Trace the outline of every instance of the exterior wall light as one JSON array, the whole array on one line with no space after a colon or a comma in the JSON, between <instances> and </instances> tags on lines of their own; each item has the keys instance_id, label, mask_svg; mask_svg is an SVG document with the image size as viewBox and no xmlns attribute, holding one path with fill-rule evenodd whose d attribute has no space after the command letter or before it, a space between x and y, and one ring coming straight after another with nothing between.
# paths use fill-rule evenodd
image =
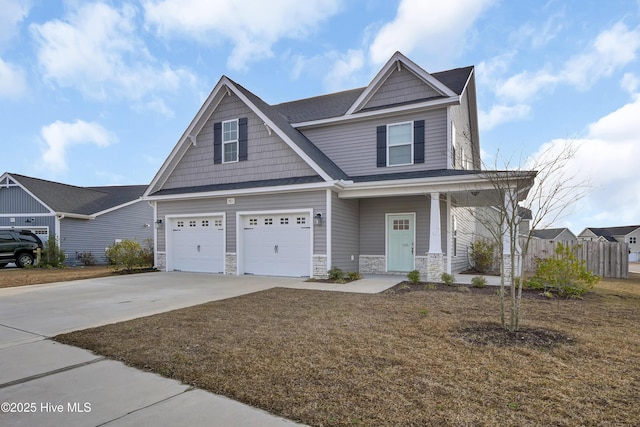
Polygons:
<instances>
[{"instance_id":1,"label":"exterior wall light","mask_svg":"<svg viewBox=\"0 0 640 427\"><path fill-rule=\"evenodd\" d=\"M322 225L322 214L320 213L316 213L314 217L314 225L318 225L318 226Z\"/></svg>"}]
</instances>

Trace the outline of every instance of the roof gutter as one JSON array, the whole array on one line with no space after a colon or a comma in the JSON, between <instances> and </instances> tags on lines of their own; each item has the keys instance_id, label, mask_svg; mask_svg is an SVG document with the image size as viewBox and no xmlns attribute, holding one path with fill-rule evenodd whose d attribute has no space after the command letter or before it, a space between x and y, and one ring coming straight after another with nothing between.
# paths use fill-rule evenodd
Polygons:
<instances>
[{"instance_id":1,"label":"roof gutter","mask_svg":"<svg viewBox=\"0 0 640 427\"><path fill-rule=\"evenodd\" d=\"M75 219L92 220L96 218L96 216L94 215L89 215L70 213L60 212L56 212L56 215L58 219L71 218Z\"/></svg>"}]
</instances>

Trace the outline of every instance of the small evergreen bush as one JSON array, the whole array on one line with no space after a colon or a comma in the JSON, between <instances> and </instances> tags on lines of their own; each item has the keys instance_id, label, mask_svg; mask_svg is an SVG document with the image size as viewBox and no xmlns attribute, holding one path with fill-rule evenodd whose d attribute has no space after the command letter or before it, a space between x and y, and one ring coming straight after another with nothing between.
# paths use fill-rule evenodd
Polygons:
<instances>
[{"instance_id":1,"label":"small evergreen bush","mask_svg":"<svg viewBox=\"0 0 640 427\"><path fill-rule=\"evenodd\" d=\"M86 252L78 253L78 258L82 263L85 266L93 266L97 263L96 262L95 258L91 252L89 251L90 252Z\"/></svg>"},{"instance_id":2,"label":"small evergreen bush","mask_svg":"<svg viewBox=\"0 0 640 427\"><path fill-rule=\"evenodd\" d=\"M597 284L601 278L587 269L584 261L580 261L568 245L558 244L555 250L555 256L544 259L538 259L536 263L536 271L534 275L524 283L527 288L541 290L545 293L554 293L560 296L574 298L580 298Z\"/></svg>"},{"instance_id":3,"label":"small evergreen bush","mask_svg":"<svg viewBox=\"0 0 640 427\"><path fill-rule=\"evenodd\" d=\"M340 281L344 280L345 274L343 270L337 267L332 267L328 272L328 279L336 281Z\"/></svg>"},{"instance_id":4,"label":"small evergreen bush","mask_svg":"<svg viewBox=\"0 0 640 427\"><path fill-rule=\"evenodd\" d=\"M484 273L490 270L493 264L494 244L486 240L477 240L471 244L471 256L474 267L479 273Z\"/></svg>"},{"instance_id":5,"label":"small evergreen bush","mask_svg":"<svg viewBox=\"0 0 640 427\"><path fill-rule=\"evenodd\" d=\"M358 280L363 278L359 272L348 272L347 275L347 277L349 281L353 281Z\"/></svg>"},{"instance_id":6,"label":"small evergreen bush","mask_svg":"<svg viewBox=\"0 0 640 427\"><path fill-rule=\"evenodd\" d=\"M49 238L41 254L40 263L39 261L38 267L53 268L60 268L64 267L65 254L60 247L58 240L52 234Z\"/></svg>"},{"instance_id":7,"label":"small evergreen bush","mask_svg":"<svg viewBox=\"0 0 640 427\"><path fill-rule=\"evenodd\" d=\"M487 286L487 281L485 277L480 276L476 276L471 279L471 285L476 288L483 288Z\"/></svg>"},{"instance_id":8,"label":"small evergreen bush","mask_svg":"<svg viewBox=\"0 0 640 427\"><path fill-rule=\"evenodd\" d=\"M453 286L453 285L455 281L455 277L452 275L448 273L442 273L440 278L445 285L449 286Z\"/></svg>"},{"instance_id":9,"label":"small evergreen bush","mask_svg":"<svg viewBox=\"0 0 640 427\"><path fill-rule=\"evenodd\" d=\"M125 239L121 242L110 245L107 249L106 254L110 264L115 270L122 269L129 272L133 271L137 267L144 267L146 264L143 248L138 241Z\"/></svg>"},{"instance_id":10,"label":"small evergreen bush","mask_svg":"<svg viewBox=\"0 0 640 427\"><path fill-rule=\"evenodd\" d=\"M407 274L408 279L411 283L416 284L420 282L420 272L417 270L413 270Z\"/></svg>"}]
</instances>

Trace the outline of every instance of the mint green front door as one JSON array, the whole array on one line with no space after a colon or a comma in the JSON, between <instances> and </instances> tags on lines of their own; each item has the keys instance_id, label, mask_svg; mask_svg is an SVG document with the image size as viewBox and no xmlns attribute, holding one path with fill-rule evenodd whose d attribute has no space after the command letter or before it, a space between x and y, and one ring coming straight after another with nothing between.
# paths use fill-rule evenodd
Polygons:
<instances>
[{"instance_id":1,"label":"mint green front door","mask_svg":"<svg viewBox=\"0 0 640 427\"><path fill-rule=\"evenodd\" d=\"M387 231L387 271L408 272L414 270L414 259L415 233L414 229L415 225L415 214L388 214L386 227Z\"/></svg>"}]
</instances>

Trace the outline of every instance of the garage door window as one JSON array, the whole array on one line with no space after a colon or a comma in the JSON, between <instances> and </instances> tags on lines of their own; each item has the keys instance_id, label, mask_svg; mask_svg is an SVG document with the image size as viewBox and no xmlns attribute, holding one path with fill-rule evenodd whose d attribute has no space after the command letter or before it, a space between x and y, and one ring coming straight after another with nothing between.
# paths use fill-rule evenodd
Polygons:
<instances>
[{"instance_id":1,"label":"garage door window","mask_svg":"<svg viewBox=\"0 0 640 427\"><path fill-rule=\"evenodd\" d=\"M190 222L189 220L189 227L196 227L196 222L195 220L191 220Z\"/></svg>"},{"instance_id":2,"label":"garage door window","mask_svg":"<svg viewBox=\"0 0 640 427\"><path fill-rule=\"evenodd\" d=\"M256 218L250 218L249 221L249 225L253 225L254 226L258 224L258 219Z\"/></svg>"},{"instance_id":3,"label":"garage door window","mask_svg":"<svg viewBox=\"0 0 640 427\"><path fill-rule=\"evenodd\" d=\"M306 224L306 218L304 217L297 217L296 223L299 225L303 225Z\"/></svg>"},{"instance_id":4,"label":"garage door window","mask_svg":"<svg viewBox=\"0 0 640 427\"><path fill-rule=\"evenodd\" d=\"M264 224L267 225L272 225L273 223L273 218L265 218L264 220Z\"/></svg>"},{"instance_id":5,"label":"garage door window","mask_svg":"<svg viewBox=\"0 0 640 427\"><path fill-rule=\"evenodd\" d=\"M177 221L177 227L184 227L184 221Z\"/></svg>"},{"instance_id":6,"label":"garage door window","mask_svg":"<svg viewBox=\"0 0 640 427\"><path fill-rule=\"evenodd\" d=\"M222 227L222 220L215 220L214 222L214 226L217 227Z\"/></svg>"},{"instance_id":7,"label":"garage door window","mask_svg":"<svg viewBox=\"0 0 640 427\"><path fill-rule=\"evenodd\" d=\"M287 217L283 217L285 218L280 218L280 224L283 225L288 225L289 223L289 218Z\"/></svg>"}]
</instances>

